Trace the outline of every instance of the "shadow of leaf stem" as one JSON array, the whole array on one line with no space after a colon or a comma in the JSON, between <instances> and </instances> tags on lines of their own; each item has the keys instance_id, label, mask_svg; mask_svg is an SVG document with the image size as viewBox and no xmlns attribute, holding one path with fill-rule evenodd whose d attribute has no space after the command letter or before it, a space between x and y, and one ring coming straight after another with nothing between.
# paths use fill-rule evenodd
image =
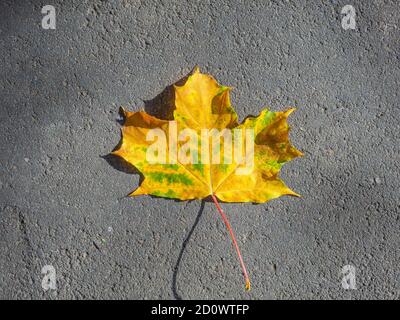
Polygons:
<instances>
[{"instance_id":1,"label":"shadow of leaf stem","mask_svg":"<svg viewBox=\"0 0 400 320\"><path fill-rule=\"evenodd\" d=\"M201 202L201 205L193 225L185 239L183 243L177 260L174 269L173 274L172 285L172 289L174 297L177 300L182 300L182 298L178 292L177 287L177 279L179 270L183 255L194 231L199 222L204 210L205 205L205 201L204 198Z\"/></svg>"}]
</instances>

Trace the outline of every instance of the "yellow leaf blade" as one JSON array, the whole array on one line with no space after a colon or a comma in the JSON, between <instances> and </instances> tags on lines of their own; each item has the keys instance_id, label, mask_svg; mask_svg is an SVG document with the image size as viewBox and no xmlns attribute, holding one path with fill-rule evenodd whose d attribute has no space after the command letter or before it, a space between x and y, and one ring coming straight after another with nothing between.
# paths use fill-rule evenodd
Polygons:
<instances>
[{"instance_id":1,"label":"yellow leaf blade","mask_svg":"<svg viewBox=\"0 0 400 320\"><path fill-rule=\"evenodd\" d=\"M258 117L247 118L238 128L243 130L253 128L255 133L254 140L254 166L248 170L246 174L238 175L236 170L244 165L237 164L231 168L225 177L221 179L215 191L218 198L226 202L249 202L262 203L284 195L289 195L300 196L288 188L278 177L279 170L285 162L303 154L292 146L288 138L289 126L287 122L287 118L294 109L290 109L284 112L272 112L266 109L262 111Z\"/></svg>"},{"instance_id":2,"label":"yellow leaf blade","mask_svg":"<svg viewBox=\"0 0 400 320\"><path fill-rule=\"evenodd\" d=\"M289 140L289 126L286 119L294 109L281 112L272 112L266 109L256 117L247 117L240 126L237 121L237 116L231 105L229 96L230 88L218 84L210 75L202 74L197 67L182 86L175 85L175 109L174 116L178 131L188 128L194 130L201 145L204 141L201 135L202 129L211 129L220 132L227 129L232 136L234 130L242 130L242 145L246 145L244 130L250 129L254 131L253 141L254 145L254 162L250 169L233 157L233 146L224 147L225 136L220 142L220 160L223 162L225 154L231 154L233 160L229 163L214 163L212 158L215 150L209 137L205 141L210 145L208 162L202 162L201 154L198 155L198 163L181 163L178 155L175 162L170 162L170 132L171 122L153 117L144 112L124 112L126 120L122 129L122 139L119 149L113 152L139 169L144 177L142 184L131 195L142 195L147 194L184 200L204 198L214 193L223 201L232 202L265 202L283 195L297 195L277 177L283 164L303 154L292 146ZM166 148L163 162L152 161L149 157L149 149L154 147L154 139L146 139L152 129L160 130L165 136L165 141L159 141ZM186 142L177 141L177 155ZM245 174L237 174L245 166ZM159 160L159 154L152 157ZM199 145L199 153L203 151Z\"/></svg>"}]
</instances>

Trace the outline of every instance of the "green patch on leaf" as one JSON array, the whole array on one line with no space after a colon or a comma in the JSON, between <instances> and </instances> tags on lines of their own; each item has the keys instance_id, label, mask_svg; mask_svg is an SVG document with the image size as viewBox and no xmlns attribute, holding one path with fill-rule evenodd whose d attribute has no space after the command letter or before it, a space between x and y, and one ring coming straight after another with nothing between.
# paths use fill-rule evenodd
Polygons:
<instances>
[{"instance_id":1,"label":"green patch on leaf","mask_svg":"<svg viewBox=\"0 0 400 320\"><path fill-rule=\"evenodd\" d=\"M184 174L172 174L160 172L152 172L148 173L149 178L157 182L162 183L167 182L165 183L172 184L193 185L193 181L187 176Z\"/></svg>"},{"instance_id":2,"label":"green patch on leaf","mask_svg":"<svg viewBox=\"0 0 400 320\"><path fill-rule=\"evenodd\" d=\"M155 196L171 198L176 198L177 196L177 195L173 190L169 189L167 192L163 192L159 190L153 191L151 194Z\"/></svg>"},{"instance_id":3,"label":"green patch on leaf","mask_svg":"<svg viewBox=\"0 0 400 320\"><path fill-rule=\"evenodd\" d=\"M267 162L266 161L266 165L270 167L273 167L275 169L279 169L277 170L281 169L281 168L283 164L283 162L280 162L275 160L271 160Z\"/></svg>"},{"instance_id":4,"label":"green patch on leaf","mask_svg":"<svg viewBox=\"0 0 400 320\"><path fill-rule=\"evenodd\" d=\"M193 164L192 166L194 170L199 172L203 177L204 175L204 164L200 164L202 163L198 164Z\"/></svg>"},{"instance_id":5,"label":"green patch on leaf","mask_svg":"<svg viewBox=\"0 0 400 320\"><path fill-rule=\"evenodd\" d=\"M269 124L273 121L276 116L277 115L273 112L269 111L266 111L264 115L262 119L261 118L261 123L263 127L267 126Z\"/></svg>"}]
</instances>

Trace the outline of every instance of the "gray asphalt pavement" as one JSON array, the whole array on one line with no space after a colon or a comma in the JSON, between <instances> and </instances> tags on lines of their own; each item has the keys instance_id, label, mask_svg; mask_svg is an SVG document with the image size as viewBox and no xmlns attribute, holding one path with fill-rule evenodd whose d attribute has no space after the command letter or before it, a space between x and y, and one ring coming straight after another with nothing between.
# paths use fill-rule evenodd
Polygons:
<instances>
[{"instance_id":1,"label":"gray asphalt pavement","mask_svg":"<svg viewBox=\"0 0 400 320\"><path fill-rule=\"evenodd\" d=\"M241 1L231 0L209 1L43 1L1 0L0 8L0 299L300 299L400 299L399 139L400 135L400 7L398 1L321 1ZM247 114L257 114L267 105L274 111L294 106L298 109L290 118L292 143L306 155L285 165L280 176L303 198L283 197L264 204L222 204L235 231L252 281L252 290L246 293L237 258L222 220L212 203L198 201L184 202L149 197L125 198L138 184L139 176L116 165L106 157L119 141L118 107L122 105L130 110L151 109L151 101L167 87L186 75L197 63L204 72L213 74L220 83L234 87L231 102L242 120ZM43 30L41 9L47 3L56 8L56 30ZM355 7L356 29L343 30L341 8L349 3ZM56 289L43 290L42 267L52 265L56 275ZM344 265L354 266L356 289L345 290L341 285Z\"/></svg>"}]
</instances>

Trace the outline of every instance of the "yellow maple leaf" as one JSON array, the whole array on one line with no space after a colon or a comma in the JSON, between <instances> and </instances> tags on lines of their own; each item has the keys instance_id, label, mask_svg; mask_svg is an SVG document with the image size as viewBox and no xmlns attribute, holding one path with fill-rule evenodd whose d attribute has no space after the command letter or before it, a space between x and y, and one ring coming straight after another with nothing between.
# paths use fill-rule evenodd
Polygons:
<instances>
[{"instance_id":1,"label":"yellow maple leaf","mask_svg":"<svg viewBox=\"0 0 400 320\"><path fill-rule=\"evenodd\" d=\"M299 195L287 187L278 176L280 169L284 163L303 154L289 143L288 135L289 129L287 118L294 109L290 109L284 112L273 112L265 109L256 117L248 117L239 125L237 115L231 105L229 95L231 88L220 85L212 76L200 73L197 66L182 86L174 85L175 100L174 121L159 119L148 114L144 111L130 112L123 110L125 119L122 129L122 139L118 149L112 152L137 168L143 174L144 179L140 186L129 195L150 195L184 200L205 198L211 196L229 231L239 257L246 283L246 289L250 289L250 282L236 241L226 216L218 203L217 198L226 202L249 202L262 203L283 195Z\"/></svg>"}]
</instances>

